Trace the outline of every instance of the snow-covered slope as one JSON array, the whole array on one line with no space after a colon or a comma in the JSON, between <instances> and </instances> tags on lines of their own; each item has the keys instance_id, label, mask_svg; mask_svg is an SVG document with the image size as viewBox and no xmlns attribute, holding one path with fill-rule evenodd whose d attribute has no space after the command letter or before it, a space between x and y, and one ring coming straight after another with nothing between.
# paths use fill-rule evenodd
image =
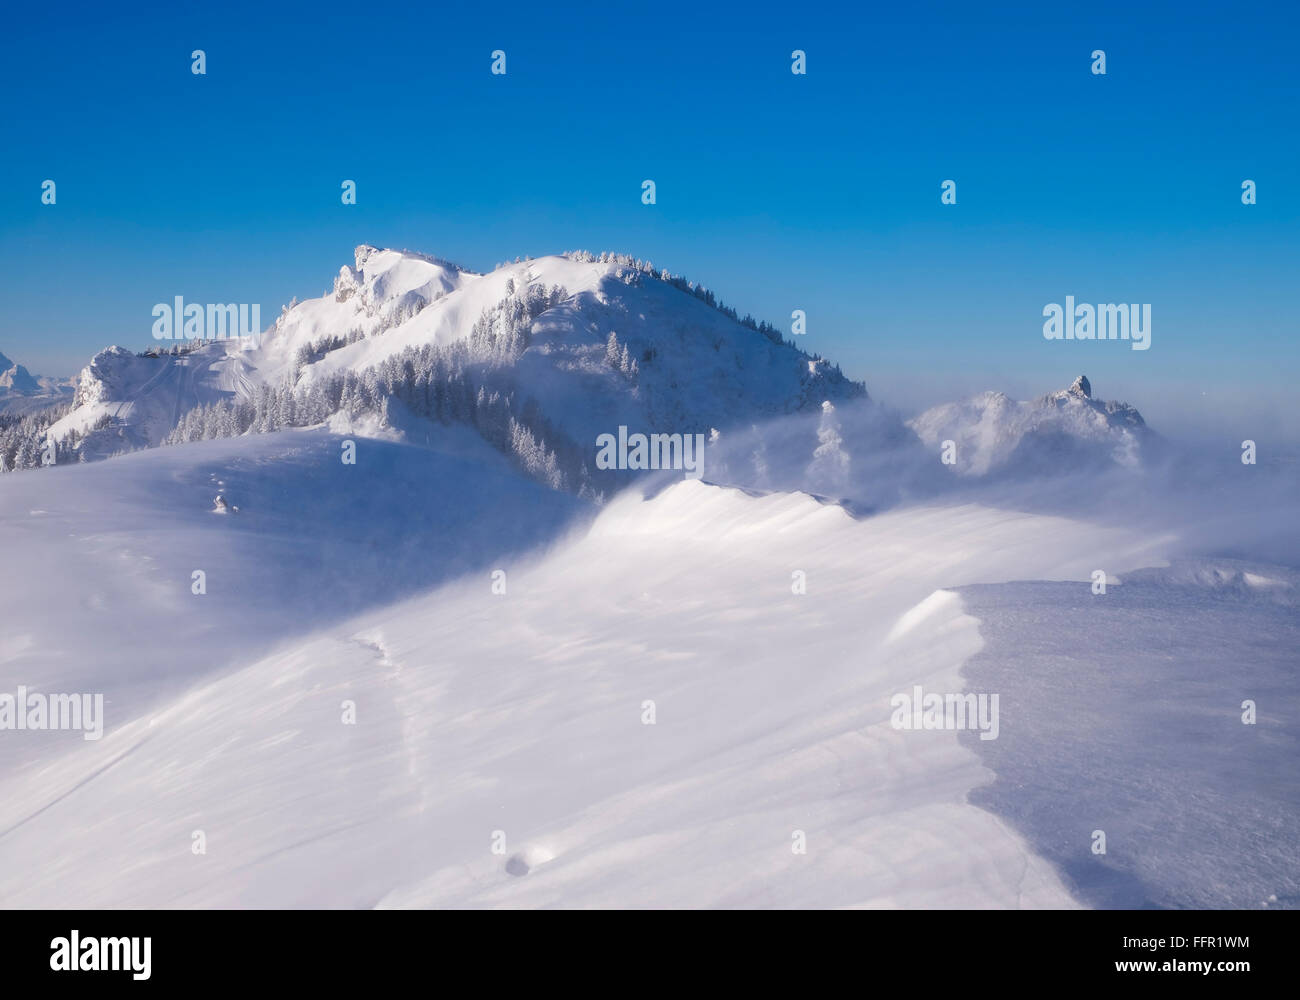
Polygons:
<instances>
[{"instance_id":1,"label":"snow-covered slope","mask_svg":"<svg viewBox=\"0 0 1300 1000\"><path fill-rule=\"evenodd\" d=\"M763 497L687 481L648 499L629 494L610 504L588 529L541 560L490 556L477 571L432 593L289 642L240 668L225 668L162 702L119 685L102 741L49 740L40 764L0 779L0 836L22 866L0 866L0 895L8 905L665 906L1071 906L1070 894L1007 826L965 802L968 791L991 777L952 732L903 732L890 727L891 696L918 683L939 691L961 691L960 664L981 645L976 622L935 589L981 580L1085 578L1097 558L1126 567L1155 559L1152 538L1123 530L972 506L918 508L863 521L798 494ZM202 625L225 630L219 606L204 604L136 554L131 593L165 592ZM192 671L193 637L164 630L150 637L182 672ZM139 520L176 516L176 496L133 498ZM105 663L49 660L76 669L61 687L97 684ZM130 457L141 471L169 454L248 445L222 442ZM24 666L45 641L27 630L8 662ZM63 497L88 470L84 467L24 479L62 483ZM244 517L186 513L225 533ZM55 515L64 534L84 531L65 503ZM5 540L36 515L14 513ZM493 568L505 570L506 593L493 594ZM231 587L225 573L209 577L210 592ZM190 852L195 830L206 838L206 854ZM806 594L791 589L795 572L805 573Z\"/></svg>"},{"instance_id":2,"label":"snow-covered slope","mask_svg":"<svg viewBox=\"0 0 1300 1000\"><path fill-rule=\"evenodd\" d=\"M50 429L51 436L60 441L73 428L86 437L80 447L88 458L100 458L145 447L158 446L183 414L197 406L225 399L247 385L249 369L241 351L226 343L203 346L183 355L140 355L115 345L98 353L78 377L72 410Z\"/></svg>"},{"instance_id":3,"label":"snow-covered slope","mask_svg":"<svg viewBox=\"0 0 1300 1000\"><path fill-rule=\"evenodd\" d=\"M1125 403L1093 399L1087 376L1079 376L1066 390L1050 393L1031 402L1017 402L1000 392L987 392L964 401L939 405L908 422L919 438L937 450L945 440L956 443L956 472L968 476L982 476L1002 469L1018 475L1046 471L1066 472L1082 467L1101 467L1112 463L1137 468L1153 437L1137 409Z\"/></svg>"},{"instance_id":4,"label":"snow-covered slope","mask_svg":"<svg viewBox=\"0 0 1300 1000\"><path fill-rule=\"evenodd\" d=\"M693 430L818 406L825 399L852 398L863 393L830 366L745 327L699 299L633 265L578 254L546 257L501 266L489 275L450 274L439 265L425 265L437 273L438 292L430 299L425 285L416 294L385 283L385 279L406 256L365 246L356 249L356 269L343 268L332 299L313 300L290 309L268 334L263 351L254 357L264 379L280 373L298 351L327 334L338 336L360 328L365 338L332 352L307 368L306 378L347 370L359 372L407 349L469 340L475 323L496 306L559 288L561 301L532 321L528 346L515 362L518 381L553 422L584 440L597 427L610 431L622 422L649 429ZM605 360L611 331L637 366L636 377L615 369ZM401 322L392 321L426 300L431 303Z\"/></svg>"},{"instance_id":5,"label":"snow-covered slope","mask_svg":"<svg viewBox=\"0 0 1300 1000\"><path fill-rule=\"evenodd\" d=\"M1177 560L1169 567L1112 575L1104 595L1078 584L1031 582L972 587L960 591L968 613L978 617L985 646L963 668L973 690L1001 690L1004 719L1015 718L996 741L967 741L999 778L973 794L971 799L1015 824L1068 879L1080 899L1092 906L1135 908L1300 907L1296 846L1300 841L1300 690L1295 677L1300 639L1300 573L1282 567L1220 558ZM1092 852L1092 831L1105 832L1106 854ZM1243 724L1243 703L1249 700L1259 713L1251 724Z\"/></svg>"},{"instance_id":6,"label":"snow-covered slope","mask_svg":"<svg viewBox=\"0 0 1300 1000\"><path fill-rule=\"evenodd\" d=\"M447 428L428 448L382 439L356 440L356 465L342 463L343 439L323 431L294 431L142 451L107 462L53 468L0 480L0 694L21 682L47 690L93 690L105 694L110 714L124 720L207 676L337 620L416 593L494 560L547 544L570 520L587 516L587 505L519 477L506 460L467 429ZM0 731L0 773L13 758L36 759L80 739L78 734L53 733L33 741ZM240 510L222 517L212 512L218 494ZM196 572L203 574L202 594L194 594Z\"/></svg>"},{"instance_id":7,"label":"snow-covered slope","mask_svg":"<svg viewBox=\"0 0 1300 1000\"><path fill-rule=\"evenodd\" d=\"M362 244L355 251L355 266L344 265L335 279L333 294L286 306L256 355L261 380L272 382L295 373L296 353L336 337L344 341L351 337L376 338L394 329L438 300L473 283L481 277L448 262L411 251L385 250ZM488 302L484 302L471 314L453 310L442 318L451 321L435 331L426 322L419 329L429 337L408 336L400 346L443 343L468 335L471 326ZM353 351L349 356L359 371L383 358L384 352Z\"/></svg>"},{"instance_id":8,"label":"snow-covered slope","mask_svg":"<svg viewBox=\"0 0 1300 1000\"><path fill-rule=\"evenodd\" d=\"M7 906L522 906L1056 906L1141 899L1233 906L1264 889L1285 900L1300 800L1289 774L1295 573L1253 562L1231 572L1220 559L1155 574L1136 572L1205 545L1294 554L1294 475L1262 467L1209 478L1213 488L1160 495L1119 468L1074 482L993 483L861 519L801 493L753 494L694 481L616 497L601 510L529 481L469 428L441 427L425 448L386 430L361 440L312 429L202 442L0 480L1 688L105 694L105 737L88 743L79 732L5 732L0 739L0 851L0 899ZM1240 765L1207 751L1187 765L1188 736L1231 721L1226 697L1259 699L1262 725L1231 737L1267 792L1263 815L1231 893L1213 888L1217 844L1242 840L1232 822L1200 823L1195 808L1165 812L1180 825L1154 824L1142 811L1142 782L1180 787L1190 801L1233 803ZM970 746L954 731L893 729L892 697L917 685L929 692L994 692L1004 698L999 740ZM1109 674L1114 691L1144 691L1171 749L1152 754L1142 711L1090 724ZM1032 598L1026 610L969 598L969 584L1000 584ZM1095 813L1117 837L1102 872L1086 850ZM1139 775L1116 792L1078 764L1105 750L1108 772ZM1174 854L1194 861L1197 885L1160 861ZM1133 605L1122 588L1149 581L1162 591ZM1092 597L1090 578L1099 567L1111 574L1111 595ZM832 454L838 445L825 412L810 419ZM1134 677L1127 649L1154 662ZM347 439L358 445L355 466L339 461Z\"/></svg>"}]
</instances>

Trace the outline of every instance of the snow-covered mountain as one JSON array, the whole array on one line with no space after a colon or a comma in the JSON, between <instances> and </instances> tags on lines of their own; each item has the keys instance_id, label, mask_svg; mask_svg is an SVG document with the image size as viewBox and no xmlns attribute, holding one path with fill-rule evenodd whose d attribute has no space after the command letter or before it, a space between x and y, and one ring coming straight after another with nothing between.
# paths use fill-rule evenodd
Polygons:
<instances>
[{"instance_id":1,"label":"snow-covered mountain","mask_svg":"<svg viewBox=\"0 0 1300 1000\"><path fill-rule=\"evenodd\" d=\"M580 252L515 262L480 275L428 255L363 245L337 275L332 294L288 306L259 342L230 341L204 345L185 353L143 357L117 347L101 352L80 375L74 411L52 429L57 439L73 430L90 437L79 447L97 455L159 444L197 407L225 406L219 416L199 414L177 432L181 440L318 423L342 411L351 419L371 412L382 426L401 421L389 408L445 422L473 424L503 450L535 452L574 491L587 476L595 477L595 438L624 426L632 433L707 433L711 430L865 397L864 387L845 378L838 368L785 342L776 331L717 305L711 293L626 256Z\"/></svg>"},{"instance_id":2,"label":"snow-covered mountain","mask_svg":"<svg viewBox=\"0 0 1300 1000\"><path fill-rule=\"evenodd\" d=\"M31 375L28 369L0 353L0 413L22 413L67 401L71 398L74 386L73 380Z\"/></svg>"},{"instance_id":3,"label":"snow-covered mountain","mask_svg":"<svg viewBox=\"0 0 1300 1000\"><path fill-rule=\"evenodd\" d=\"M577 252L513 262L481 275L427 254L361 245L324 297L289 304L265 334L248 340L162 345L140 355L116 346L100 352L79 375L73 409L49 430L66 453L92 459L168 443L324 424L359 434L390 433L426 440L438 425L468 425L544 483L575 493L607 494L625 485L630 473L605 471L597 461L597 438L619 432L708 435L707 478L758 489L803 489L875 505L937 489L935 454L944 441L956 442L956 471L966 476L1051 474L1081 467L1138 466L1155 439L1136 408L1093 399L1087 378L1028 403L994 392L932 408L905 425L869 402L865 389L829 362L801 351L772 328L719 305L708 291L628 256Z\"/></svg>"},{"instance_id":4,"label":"snow-covered mountain","mask_svg":"<svg viewBox=\"0 0 1300 1000\"><path fill-rule=\"evenodd\" d=\"M0 391L20 393L28 393L38 391L40 386L36 379L31 376L27 369L11 360L0 352Z\"/></svg>"},{"instance_id":5,"label":"snow-covered mountain","mask_svg":"<svg viewBox=\"0 0 1300 1000\"><path fill-rule=\"evenodd\" d=\"M957 473L968 476L981 476L1003 469L1013 472L1068 472L1081 467L1103 467L1113 464L1133 468L1139 466L1154 437L1137 409L1126 403L1094 399L1088 377L1081 375L1067 388L1027 402L1014 401L1002 392L986 392L959 402L938 405L914 418L908 424L926 445L938 449L945 440L955 442Z\"/></svg>"}]
</instances>

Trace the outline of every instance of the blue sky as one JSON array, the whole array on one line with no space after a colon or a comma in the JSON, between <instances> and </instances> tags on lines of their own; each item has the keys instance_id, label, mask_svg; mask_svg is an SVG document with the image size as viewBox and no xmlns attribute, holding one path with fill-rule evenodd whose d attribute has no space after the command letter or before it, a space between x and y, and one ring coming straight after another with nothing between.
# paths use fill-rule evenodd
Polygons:
<instances>
[{"instance_id":1,"label":"blue sky","mask_svg":"<svg viewBox=\"0 0 1300 1000\"><path fill-rule=\"evenodd\" d=\"M12 11L3 61L5 155L0 158L0 351L40 373L73 374L103 345L148 346L154 302L260 302L267 323L290 298L321 295L358 242L423 249L481 271L502 260L578 248L626 251L710 286L726 302L787 329L792 308L808 312L807 348L834 359L878 396L906 408L989 387L1033 395L1087 372L1099 395L1131 399L1157 424L1193 396L1236 421L1294 420L1300 256L1300 43L1294 6L1129 5L915 6L882 14L857 5L368 5L317 3L106 12L58 5ZM1154 346L1044 341L1042 307L1070 294L1081 302L1151 302ZM940 182L957 181L958 205L940 205ZM790 74L792 49L807 51L808 75ZM340 204L341 180L358 182L358 204ZM507 51L507 75L490 75L490 52ZM1258 205L1241 205L1241 181L1257 181ZM43 179L57 181L57 205L40 205ZM658 204L640 204L644 178L657 181ZM206 50L207 75L190 73L192 49ZM1095 48L1106 50L1107 75L1090 73Z\"/></svg>"}]
</instances>

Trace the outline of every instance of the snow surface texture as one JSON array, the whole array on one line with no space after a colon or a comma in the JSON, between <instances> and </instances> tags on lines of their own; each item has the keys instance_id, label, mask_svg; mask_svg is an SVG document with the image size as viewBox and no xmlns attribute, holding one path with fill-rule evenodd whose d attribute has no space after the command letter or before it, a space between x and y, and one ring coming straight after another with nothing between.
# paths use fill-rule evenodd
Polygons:
<instances>
[{"instance_id":1,"label":"snow surface texture","mask_svg":"<svg viewBox=\"0 0 1300 1000\"><path fill-rule=\"evenodd\" d=\"M106 737L88 744L77 733L5 734L0 772L0 897L7 906L1059 906L1132 902L1133 835L1150 813L1111 795L1088 731L1061 725L1081 709L1069 692L1091 668L1094 694L1126 666L1098 655L1056 670L1049 654L1057 637L1100 645L1095 629L1066 629L1052 612L994 634L990 647L1017 668L990 685L959 674L983 646L979 625L952 588L1014 580L1058 580L1075 601L1122 601L1137 572L1196 542L1154 530L1141 506L1111 491L1125 517L1084 520L1016 511L1000 496L905 505L862 520L803 494L756 494L681 481L650 498L623 494L590 522L584 505L523 480L470 433L438 450L363 439L356 468L338 465L339 436L307 430L147 451L101 464L4 477L0 511L7 623L0 659L5 680L51 691L105 691ZM1259 692L1263 724L1232 736L1252 740L1274 822L1249 827L1230 809L1214 825L1251 838L1249 894L1291 898L1275 860L1293 853L1296 804L1283 770L1293 760L1281 677L1293 677L1294 643L1253 641L1241 684L1213 685L1251 625L1288 621L1287 573L1254 563L1230 584L1247 613L1235 630L1194 636L1202 652L1183 662L1199 683L1150 691L1167 726L1228 726L1244 688ZM998 742L965 748L955 732L900 732L889 725L890 697L917 684L930 691L997 690L1008 700ZM1112 772L1221 798L1237 771L1186 765L1175 739L1157 757L1107 706L1084 699L1084 718L1099 716L1130 740ZM1199 903L1230 906L1243 894L1208 880L1237 872L1212 835L1199 839ZM1188 902L1188 871L1144 856L1142 900ZM1231 545L1258 546L1246 527L1229 536L1214 498L1174 514ZM1142 649L1149 616L1117 616L1104 622L1111 650ZM1110 860L1082 873L1094 813L1113 836ZM1072 734L1075 772L1034 741L1059 728ZM1074 816L1073 851L1038 845L1043 828ZM1206 613L1205 598L1159 606L1171 626ZM1087 579L1100 564L1127 582L1093 599ZM191 568L208 568L208 594L189 593ZM218 491L241 511L221 518L209 510ZM1056 497L1016 494L1027 508L1060 505ZM507 594L491 594L491 569L507 570ZM451 583L393 606L392 602L442 577ZM194 830L209 838L206 855L189 853ZM807 595L790 592L793 571L807 573ZM1096 809L1062 813L1075 792ZM341 723L343 702L356 702L357 725ZM796 830L807 836L808 854L790 852ZM642 725L645 700L655 701L656 725ZM1026 769L1044 786L1021 794ZM489 850L496 830L505 834L505 853ZM340 625L339 613L375 607ZM1110 884L1106 865L1129 867Z\"/></svg>"},{"instance_id":2,"label":"snow surface texture","mask_svg":"<svg viewBox=\"0 0 1300 1000\"><path fill-rule=\"evenodd\" d=\"M72 744L0 784L0 845L25 864L0 868L0 892L8 905L488 905L1061 906L1072 901L1057 879L1004 824L964 801L968 789L991 778L951 732L902 733L889 726L889 697L915 684L960 691L959 667L980 645L978 628L957 601L930 601L934 579L1083 578L1099 551L1126 567L1150 561L1151 541L1128 532L971 506L912 509L862 521L801 495L753 496L685 481L647 501L630 494L609 505L587 531L537 563L508 563L508 594L492 595L487 574L336 626L139 713L134 690L115 698L111 732L97 744ZM149 639L178 657L193 656L192 636L159 629ZM813 599L790 592L793 570L805 571ZM210 839L206 856L188 852L196 828ZM358 725L339 722L344 700L357 702ZM808 836L808 855L790 852L796 829ZM489 852L494 830L505 831L507 854ZM656 725L640 722L646 699L656 701ZM89 661L71 683L99 676L100 664ZM133 457L138 468L171 456L156 452Z\"/></svg>"},{"instance_id":3,"label":"snow surface texture","mask_svg":"<svg viewBox=\"0 0 1300 1000\"><path fill-rule=\"evenodd\" d=\"M1300 742L1293 722L1300 714L1295 668L1300 642L1300 574L1226 560L1196 560L1130 574L1101 595L1077 584L1028 582L963 589L967 611L979 617L986 645L963 670L973 690L1001 691L1005 737L994 741L967 740L999 777L972 794L972 801L1012 818L1042 855L1055 861L1087 903L1115 908L1300 906L1296 846L1300 841ZM1260 714L1254 726L1242 725L1242 702L1254 700ZM1106 832L1107 853L1093 855L1091 835L1097 828Z\"/></svg>"},{"instance_id":4,"label":"snow surface texture","mask_svg":"<svg viewBox=\"0 0 1300 1000\"><path fill-rule=\"evenodd\" d=\"M490 559L533 549L559 534L571 519L588 515L578 501L527 482L472 434L445 429L438 451L377 439L365 441L356 467L339 462L341 438L319 431L290 432L145 451L106 462L7 475L0 490L0 601L5 627L0 637L0 694L22 684L50 692L104 692L110 716L122 720L281 641L452 578ZM0 768L82 740L79 733L55 733L36 741L0 732ZM214 517L213 500L220 493L240 513ZM206 573L206 594L191 593L195 570Z\"/></svg>"}]
</instances>

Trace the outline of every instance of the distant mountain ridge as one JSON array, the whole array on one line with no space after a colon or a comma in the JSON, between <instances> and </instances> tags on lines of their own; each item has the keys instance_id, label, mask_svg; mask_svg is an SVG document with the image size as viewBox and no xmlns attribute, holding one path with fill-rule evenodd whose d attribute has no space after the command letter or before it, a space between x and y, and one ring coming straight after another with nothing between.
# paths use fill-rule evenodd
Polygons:
<instances>
[{"instance_id":1,"label":"distant mountain ridge","mask_svg":"<svg viewBox=\"0 0 1300 1000\"><path fill-rule=\"evenodd\" d=\"M73 392L73 380L44 376L35 376L25 367L0 353L0 413L23 413L40 409L70 400Z\"/></svg>"},{"instance_id":2,"label":"distant mountain ridge","mask_svg":"<svg viewBox=\"0 0 1300 1000\"><path fill-rule=\"evenodd\" d=\"M47 432L79 460L106 457L144 447L323 424L350 435L430 436L439 424L469 426L540 482L575 493L604 494L630 478L598 467L597 439L618 433L703 434L713 441L705 471L757 489L769 484L844 498L867 492L862 477L930 478L931 460L949 440L956 448L955 472L964 476L1053 474L1079 467L1138 466L1155 437L1131 405L1094 399L1087 377L1026 403L993 391L932 408L906 423L868 402L867 388L818 355L805 353L771 326L730 310L703 288L628 255L579 251L506 263L483 275L433 255L361 244L323 297L290 303L260 337L216 342L164 341L140 353L113 346L97 353L78 378L72 406ZM764 431L775 419L804 413L810 418L786 431ZM8 362L11 383L31 387L26 370ZM13 465L20 448L11 440L0 460Z\"/></svg>"}]
</instances>

